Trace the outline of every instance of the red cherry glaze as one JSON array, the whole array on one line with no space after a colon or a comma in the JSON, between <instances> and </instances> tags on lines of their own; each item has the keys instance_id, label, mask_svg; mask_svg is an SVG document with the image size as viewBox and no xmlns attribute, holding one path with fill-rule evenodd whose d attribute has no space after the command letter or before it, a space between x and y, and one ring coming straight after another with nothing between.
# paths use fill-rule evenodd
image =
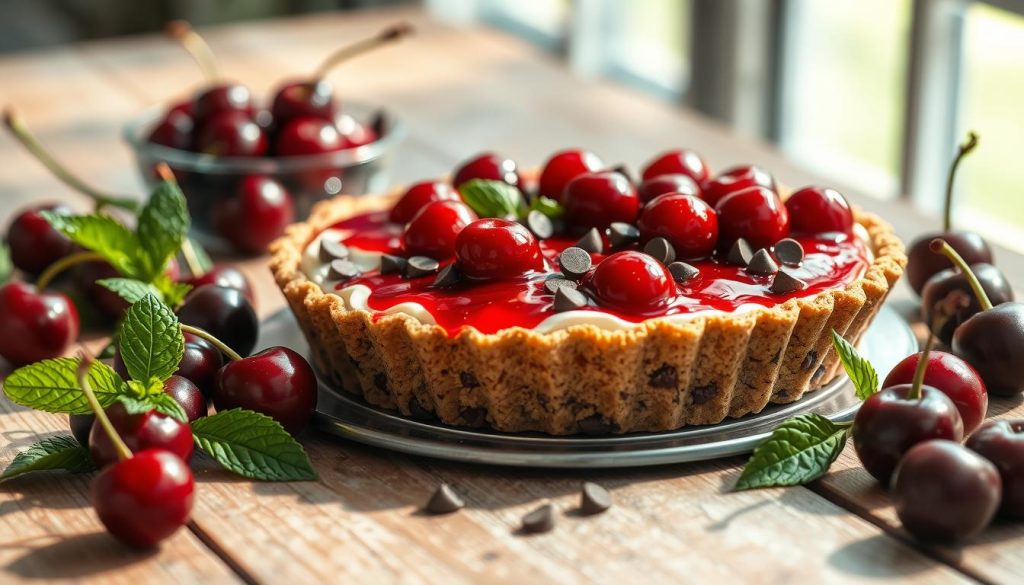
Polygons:
<instances>
[{"instance_id":1,"label":"red cherry glaze","mask_svg":"<svg viewBox=\"0 0 1024 585\"><path fill-rule=\"evenodd\" d=\"M640 202L635 189L631 182L623 174L613 171L582 174L568 183L563 195L564 219L570 232L581 233L595 227L602 230L607 228L612 222L623 222L632 223L636 220L639 210Z\"/></svg>"},{"instance_id":2,"label":"red cherry glaze","mask_svg":"<svg viewBox=\"0 0 1024 585\"><path fill-rule=\"evenodd\" d=\"M539 179L538 188L538 194L561 202L566 187L571 180L582 174L598 171L605 166L602 160L592 152L578 149L560 151L553 155L545 164Z\"/></svg>"},{"instance_id":3,"label":"red cherry glaze","mask_svg":"<svg viewBox=\"0 0 1024 585\"><path fill-rule=\"evenodd\" d=\"M269 244L283 234L285 229L295 218L293 199L287 190L277 181L265 175L247 175L242 178L233 197L221 200L213 210L213 222L215 229L237 249L247 253L263 253Z\"/></svg>"},{"instance_id":4,"label":"red cherry glaze","mask_svg":"<svg viewBox=\"0 0 1024 585\"><path fill-rule=\"evenodd\" d=\"M834 189L819 187L806 187L794 193L785 202L790 217L790 230L794 233L816 234L833 233L851 234L854 223L852 210L844 196Z\"/></svg>"},{"instance_id":5,"label":"red cherry glaze","mask_svg":"<svg viewBox=\"0 0 1024 585\"><path fill-rule=\"evenodd\" d=\"M676 193L701 197L702 192L698 184L687 175L679 174L668 174L654 177L643 181L637 189L638 195L642 204L646 204L658 196L671 193Z\"/></svg>"},{"instance_id":6,"label":"red cherry glaze","mask_svg":"<svg viewBox=\"0 0 1024 585\"><path fill-rule=\"evenodd\" d=\"M32 285L16 281L0 286L0 354L15 366L61 356L77 338L79 331L79 317L75 307L66 295L53 291L39 291Z\"/></svg>"},{"instance_id":7,"label":"red cherry glaze","mask_svg":"<svg viewBox=\"0 0 1024 585\"><path fill-rule=\"evenodd\" d=\"M336 108L333 99L333 90L329 83L322 80L301 80L284 83L275 93L270 110L272 117L276 124L283 125L296 118L303 117L313 117L333 121L336 115Z\"/></svg>"},{"instance_id":8,"label":"red cherry glaze","mask_svg":"<svg viewBox=\"0 0 1024 585\"><path fill-rule=\"evenodd\" d=\"M236 408L243 408L262 413L273 418L292 433L304 429L311 418L317 402L317 381L313 369L302 356L290 349L278 346L269 348L247 358L230 362L220 371L217 388L212 399L218 411Z\"/></svg>"},{"instance_id":9,"label":"red cherry glaze","mask_svg":"<svg viewBox=\"0 0 1024 585\"><path fill-rule=\"evenodd\" d=\"M713 179L702 183L703 197L713 208L728 195L754 187L762 187L774 192L776 188L774 178L765 170L753 165L745 165L732 168L722 173Z\"/></svg>"},{"instance_id":10,"label":"red cherry glaze","mask_svg":"<svg viewBox=\"0 0 1024 585\"><path fill-rule=\"evenodd\" d=\"M151 131L148 137L149 142L181 150L188 150L192 149L194 122L193 118L187 114L177 109L170 109Z\"/></svg>"},{"instance_id":11,"label":"red cherry glaze","mask_svg":"<svg viewBox=\"0 0 1024 585\"><path fill-rule=\"evenodd\" d=\"M313 117L300 117L292 120L283 126L277 133L273 150L276 155L282 157L312 155L338 151L351 147L351 143L339 132L337 127L331 121Z\"/></svg>"},{"instance_id":12,"label":"red cherry glaze","mask_svg":"<svg viewBox=\"0 0 1024 585\"><path fill-rule=\"evenodd\" d=\"M520 187L522 182L517 170L516 162L494 153L484 153L466 162L455 173L451 183L457 188L467 181L474 179L501 181L513 186Z\"/></svg>"},{"instance_id":13,"label":"red cherry glaze","mask_svg":"<svg viewBox=\"0 0 1024 585\"><path fill-rule=\"evenodd\" d=\"M390 211L389 220L394 223L404 224L410 221L420 209L429 203L435 201L461 201L458 192L448 184L438 181L426 181L413 184L395 204Z\"/></svg>"},{"instance_id":14,"label":"red cherry glaze","mask_svg":"<svg viewBox=\"0 0 1024 585\"><path fill-rule=\"evenodd\" d=\"M775 192L763 187L753 187L732 194L719 201L715 209L718 215L720 229L719 250L727 250L738 238L745 238L755 250L759 248L767 248L789 235L789 215L781 200Z\"/></svg>"},{"instance_id":15,"label":"red cherry glaze","mask_svg":"<svg viewBox=\"0 0 1024 585\"><path fill-rule=\"evenodd\" d=\"M593 271L589 284L601 306L607 306L624 312L636 314L646 314L664 307L675 290L673 282L665 267L649 255L634 251L624 251L613 254L601 261Z\"/></svg>"},{"instance_id":16,"label":"red cherry glaze","mask_svg":"<svg viewBox=\"0 0 1024 585\"><path fill-rule=\"evenodd\" d=\"M194 447L191 430L188 425L172 417L153 410L137 414L130 414L121 402L115 402L104 410L117 432L131 451L135 452L157 448L169 451L187 462L191 457ZM93 426L89 439L90 452L97 467L102 468L117 462L118 456L116 450L107 433L97 421Z\"/></svg>"},{"instance_id":17,"label":"red cherry glaze","mask_svg":"<svg viewBox=\"0 0 1024 585\"><path fill-rule=\"evenodd\" d=\"M521 224L503 219L481 219L467 225L456 237L455 246L457 263L462 273L474 278L491 279L508 278L521 275L534 270L542 269L544 264L538 243L531 232Z\"/></svg>"},{"instance_id":18,"label":"red cherry glaze","mask_svg":"<svg viewBox=\"0 0 1024 585\"><path fill-rule=\"evenodd\" d=\"M11 260L15 267L29 274L35 275L40 273L57 260L71 253L74 246L68 238L53 228L43 217L41 211L48 211L71 215L71 209L59 204L46 204L24 210L15 217L8 228L7 239Z\"/></svg>"},{"instance_id":19,"label":"red cherry glaze","mask_svg":"<svg viewBox=\"0 0 1024 585\"><path fill-rule=\"evenodd\" d=\"M468 206L458 201L435 201L422 208L405 227L402 237L402 248L408 256L421 255L440 260L449 259L455 255L456 237L465 227L478 218Z\"/></svg>"},{"instance_id":20,"label":"red cherry glaze","mask_svg":"<svg viewBox=\"0 0 1024 585\"><path fill-rule=\"evenodd\" d=\"M641 243L645 243L655 237L664 237L670 242L675 250L677 258L688 260L707 258L713 253L717 242L719 229L717 215L704 201L692 195L674 194L666 194L658 197L645 206L637 224L640 231Z\"/></svg>"},{"instance_id":21,"label":"red cherry glaze","mask_svg":"<svg viewBox=\"0 0 1024 585\"><path fill-rule=\"evenodd\" d=\"M1003 420L988 421L972 434L966 442L966 446L992 462L1000 472L1003 485L1003 491L1000 511L1005 517L1024 520L1024 419Z\"/></svg>"},{"instance_id":22,"label":"red cherry glaze","mask_svg":"<svg viewBox=\"0 0 1024 585\"><path fill-rule=\"evenodd\" d=\"M710 178L710 169L703 159L694 151L686 149L669 150L660 155L647 164L642 173L642 179L645 181L661 175L670 174L683 174L688 176L698 184L702 184Z\"/></svg>"},{"instance_id":23,"label":"red cherry glaze","mask_svg":"<svg viewBox=\"0 0 1024 585\"><path fill-rule=\"evenodd\" d=\"M201 126L214 117L226 113L241 113L250 118L254 110L254 104L250 90L244 85L229 83L210 87L198 94L194 99L192 107L193 117Z\"/></svg>"},{"instance_id":24,"label":"red cherry glaze","mask_svg":"<svg viewBox=\"0 0 1024 585\"><path fill-rule=\"evenodd\" d=\"M259 157L268 153L268 141L265 131L247 114L239 112L227 112L215 116L209 119L199 127L196 142L196 150L203 153L217 156L230 157Z\"/></svg>"},{"instance_id":25,"label":"red cherry glaze","mask_svg":"<svg viewBox=\"0 0 1024 585\"><path fill-rule=\"evenodd\" d=\"M923 383L937 389L947 395L957 407L963 421L964 433L969 434L981 424L986 416L988 405L988 393L977 371L962 359L950 353L930 351ZM915 371L922 354L917 353L907 357L897 364L884 380L882 387L886 388L895 385L912 383Z\"/></svg>"}]
</instances>

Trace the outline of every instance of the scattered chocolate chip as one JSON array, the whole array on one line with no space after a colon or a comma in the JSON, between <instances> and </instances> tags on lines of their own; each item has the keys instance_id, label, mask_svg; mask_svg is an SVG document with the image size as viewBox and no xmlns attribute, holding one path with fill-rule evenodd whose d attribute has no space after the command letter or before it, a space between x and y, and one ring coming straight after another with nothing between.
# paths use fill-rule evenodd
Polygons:
<instances>
[{"instance_id":1,"label":"scattered chocolate chip","mask_svg":"<svg viewBox=\"0 0 1024 585\"><path fill-rule=\"evenodd\" d=\"M342 259L338 260L334 260L330 263L327 278L331 280L347 281L359 275L361 272L358 266L347 260Z\"/></svg>"},{"instance_id":2,"label":"scattered chocolate chip","mask_svg":"<svg viewBox=\"0 0 1024 585\"><path fill-rule=\"evenodd\" d=\"M445 483L441 483L437 488L425 506L424 511L433 514L446 514L454 512L464 507L465 503L463 499L454 492L449 485Z\"/></svg>"},{"instance_id":3,"label":"scattered chocolate chip","mask_svg":"<svg viewBox=\"0 0 1024 585\"><path fill-rule=\"evenodd\" d=\"M785 272L780 270L776 275L768 291L774 294L784 294L805 289L808 285L801 280L790 275Z\"/></svg>"},{"instance_id":4,"label":"scattered chocolate chip","mask_svg":"<svg viewBox=\"0 0 1024 585\"><path fill-rule=\"evenodd\" d=\"M381 255L380 273L383 275L395 273L400 274L405 272L408 261L404 258L388 254Z\"/></svg>"},{"instance_id":5,"label":"scattered chocolate chip","mask_svg":"<svg viewBox=\"0 0 1024 585\"><path fill-rule=\"evenodd\" d=\"M438 271L439 265L438 261L428 257L422 256L414 256L408 259L404 274L406 278L411 279L426 276L434 273Z\"/></svg>"},{"instance_id":6,"label":"scattered chocolate chip","mask_svg":"<svg viewBox=\"0 0 1024 585\"><path fill-rule=\"evenodd\" d=\"M531 232L539 239L548 239L553 235L554 231L552 222L549 217L537 210L533 210L528 213L526 219L526 225Z\"/></svg>"},{"instance_id":7,"label":"scattered chocolate chip","mask_svg":"<svg viewBox=\"0 0 1024 585\"><path fill-rule=\"evenodd\" d=\"M804 251L802 245L797 241L790 238L786 238L776 243L774 247L775 255L784 265L793 266L799 266L804 258Z\"/></svg>"},{"instance_id":8,"label":"scattered chocolate chip","mask_svg":"<svg viewBox=\"0 0 1024 585\"><path fill-rule=\"evenodd\" d=\"M588 299L586 295L580 291L569 287L559 287L555 295L553 308L557 312L559 312L582 309L588 305Z\"/></svg>"},{"instance_id":9,"label":"scattered chocolate chip","mask_svg":"<svg viewBox=\"0 0 1024 585\"><path fill-rule=\"evenodd\" d=\"M584 249L577 247L569 247L562 251L558 258L558 261L562 271L566 276L572 279L576 279L580 278L588 272L592 265L592 261L589 253Z\"/></svg>"},{"instance_id":10,"label":"scattered chocolate chip","mask_svg":"<svg viewBox=\"0 0 1024 585\"><path fill-rule=\"evenodd\" d=\"M565 287L576 289L578 285L575 281L570 280L560 277L552 277L545 280L544 285L545 289L552 294L556 294L560 288Z\"/></svg>"},{"instance_id":11,"label":"scattered chocolate chip","mask_svg":"<svg viewBox=\"0 0 1024 585\"><path fill-rule=\"evenodd\" d=\"M345 259L349 256L349 250L343 243L327 239L320 239L319 256L321 261L327 262L332 260Z\"/></svg>"},{"instance_id":12,"label":"scattered chocolate chip","mask_svg":"<svg viewBox=\"0 0 1024 585\"><path fill-rule=\"evenodd\" d=\"M432 286L442 288L450 287L460 282L462 278L461 272L460 272L455 264L451 263L440 270Z\"/></svg>"},{"instance_id":13,"label":"scattered chocolate chip","mask_svg":"<svg viewBox=\"0 0 1024 585\"><path fill-rule=\"evenodd\" d=\"M753 252L748 242L744 239L740 237L732 246L727 254L726 261L728 264L746 267L749 264L753 256Z\"/></svg>"},{"instance_id":14,"label":"scattered chocolate chip","mask_svg":"<svg viewBox=\"0 0 1024 585\"><path fill-rule=\"evenodd\" d=\"M663 264L667 265L674 262L676 254L674 249L670 242L665 237L655 237L649 241L644 247L644 252L650 255Z\"/></svg>"},{"instance_id":15,"label":"scattered chocolate chip","mask_svg":"<svg viewBox=\"0 0 1024 585\"><path fill-rule=\"evenodd\" d=\"M535 534L548 532L553 529L555 521L552 504L544 504L522 517L522 528L523 532Z\"/></svg>"},{"instance_id":16,"label":"scattered chocolate chip","mask_svg":"<svg viewBox=\"0 0 1024 585\"><path fill-rule=\"evenodd\" d=\"M596 228L592 228L574 245L590 253L602 253L604 245L601 233Z\"/></svg>"},{"instance_id":17,"label":"scattered chocolate chip","mask_svg":"<svg viewBox=\"0 0 1024 585\"><path fill-rule=\"evenodd\" d=\"M678 376L677 369L673 366L669 364L664 364L649 375L649 382L651 386L661 388L676 388L678 381Z\"/></svg>"},{"instance_id":18,"label":"scattered chocolate chip","mask_svg":"<svg viewBox=\"0 0 1024 585\"><path fill-rule=\"evenodd\" d=\"M764 276L773 274L779 271L779 267L765 248L761 248L755 253L746 267L746 271L751 274Z\"/></svg>"},{"instance_id":19,"label":"scattered chocolate chip","mask_svg":"<svg viewBox=\"0 0 1024 585\"><path fill-rule=\"evenodd\" d=\"M623 222L612 222L608 228L607 233L612 247L617 249L626 247L636 242L639 238L639 231L634 225Z\"/></svg>"},{"instance_id":20,"label":"scattered chocolate chip","mask_svg":"<svg viewBox=\"0 0 1024 585\"><path fill-rule=\"evenodd\" d=\"M580 505L580 512L584 515L594 515L605 511L611 507L611 495L604 487L592 482L584 482L582 486Z\"/></svg>"},{"instance_id":21,"label":"scattered chocolate chip","mask_svg":"<svg viewBox=\"0 0 1024 585\"><path fill-rule=\"evenodd\" d=\"M668 269L673 278L677 283L682 284L690 280L699 274L699 269L687 263L679 261L669 263Z\"/></svg>"}]
</instances>

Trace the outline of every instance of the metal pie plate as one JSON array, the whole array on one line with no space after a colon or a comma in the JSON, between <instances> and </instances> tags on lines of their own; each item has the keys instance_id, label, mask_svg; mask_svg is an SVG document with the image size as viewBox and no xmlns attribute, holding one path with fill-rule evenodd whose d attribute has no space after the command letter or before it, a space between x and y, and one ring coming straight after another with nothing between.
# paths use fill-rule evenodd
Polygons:
<instances>
[{"instance_id":1,"label":"metal pie plate","mask_svg":"<svg viewBox=\"0 0 1024 585\"><path fill-rule=\"evenodd\" d=\"M782 421L795 415L813 412L835 421L851 421L859 404L847 376L839 376L825 387L794 403L770 406L758 413L712 425L692 426L667 432L601 436L551 436L538 433L506 433L489 430L463 428L408 419L369 405L348 394L333 389L321 380L315 424L322 430L358 442L410 454L457 461L514 466L556 468L612 468L645 466L715 459L749 452ZM908 324L891 308L883 306L862 339L858 350L881 372L888 372L900 359L918 350L917 341ZM282 344L308 356L308 345L289 310L284 309L262 323L259 348Z\"/></svg>"}]
</instances>

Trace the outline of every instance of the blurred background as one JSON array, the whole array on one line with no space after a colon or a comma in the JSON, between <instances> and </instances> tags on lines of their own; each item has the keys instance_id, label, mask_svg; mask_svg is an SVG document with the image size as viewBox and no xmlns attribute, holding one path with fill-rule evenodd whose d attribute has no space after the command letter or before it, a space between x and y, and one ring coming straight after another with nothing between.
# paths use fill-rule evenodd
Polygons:
<instances>
[{"instance_id":1,"label":"blurred background","mask_svg":"<svg viewBox=\"0 0 1024 585\"><path fill-rule=\"evenodd\" d=\"M879 197L908 197L925 210L939 210L948 162L967 129L979 131L982 145L962 170L958 210L962 225L979 225L1002 241L1024 248L1024 183L1015 176L1024 141L1024 0L860 0L856 2L813 0L427 0L421 2L392 0L0 0L0 51L12 52L88 39L156 31L172 18L185 18L200 26L293 14L421 4L438 19L449 23L497 27L539 46L579 75L609 79L707 114L745 134L768 140L808 167Z\"/></svg>"}]
</instances>

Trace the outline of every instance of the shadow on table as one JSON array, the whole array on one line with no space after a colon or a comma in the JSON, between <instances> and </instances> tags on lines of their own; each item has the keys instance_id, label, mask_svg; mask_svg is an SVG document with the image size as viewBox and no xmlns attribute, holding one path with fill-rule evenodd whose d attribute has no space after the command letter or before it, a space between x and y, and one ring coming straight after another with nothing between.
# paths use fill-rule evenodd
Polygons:
<instances>
[{"instance_id":1,"label":"shadow on table","mask_svg":"<svg viewBox=\"0 0 1024 585\"><path fill-rule=\"evenodd\" d=\"M922 556L910 556L902 546L895 546L891 537L884 534L880 534L851 542L832 552L827 559L829 565L842 572L860 577L883 579L911 576L925 571L934 570L935 564Z\"/></svg>"},{"instance_id":2,"label":"shadow on table","mask_svg":"<svg viewBox=\"0 0 1024 585\"><path fill-rule=\"evenodd\" d=\"M140 562L156 554L158 549L145 551L128 548L116 542L105 531L59 538L53 542L39 545L33 544L37 539L30 541L5 545L5 548L23 547L29 550L6 566L6 570L13 574L26 579L39 580L76 579L99 574Z\"/></svg>"}]
</instances>

